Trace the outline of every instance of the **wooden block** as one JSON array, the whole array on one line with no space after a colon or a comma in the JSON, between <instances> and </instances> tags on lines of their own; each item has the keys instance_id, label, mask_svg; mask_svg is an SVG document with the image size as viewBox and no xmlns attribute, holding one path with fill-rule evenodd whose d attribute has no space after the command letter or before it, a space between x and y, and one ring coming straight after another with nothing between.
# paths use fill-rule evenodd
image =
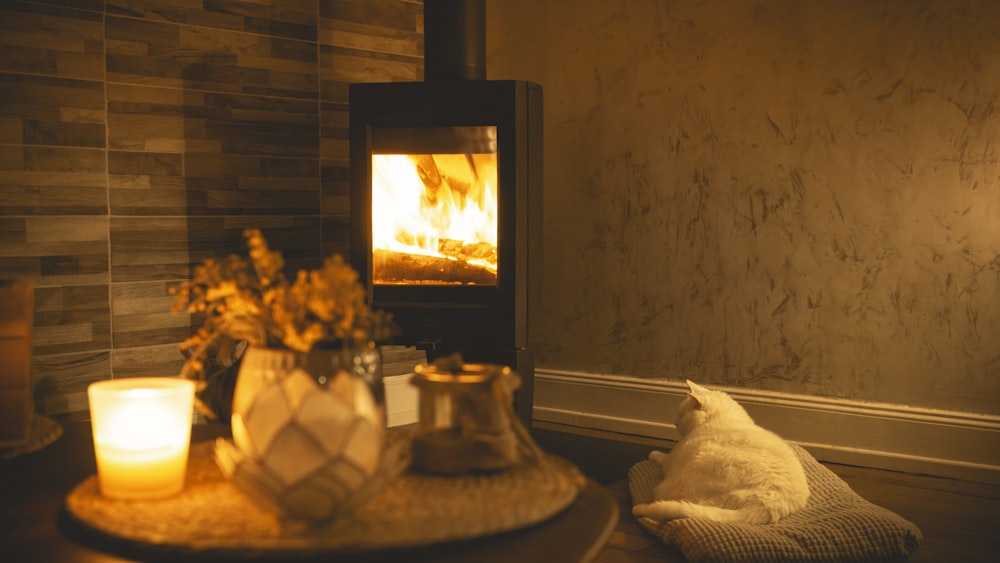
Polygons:
<instances>
[{"instance_id":1,"label":"wooden block","mask_svg":"<svg viewBox=\"0 0 1000 563\"><path fill-rule=\"evenodd\" d=\"M12 280L0 280L0 358L4 358L0 365L0 447L15 446L23 444L29 439L33 409L31 386L33 303L33 285L30 281Z\"/></svg>"}]
</instances>

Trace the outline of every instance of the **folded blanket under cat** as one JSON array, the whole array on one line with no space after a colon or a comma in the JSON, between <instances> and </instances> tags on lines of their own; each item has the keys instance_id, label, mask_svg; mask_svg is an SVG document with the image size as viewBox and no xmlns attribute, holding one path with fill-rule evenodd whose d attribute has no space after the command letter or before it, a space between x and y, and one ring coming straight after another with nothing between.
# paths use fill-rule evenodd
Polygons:
<instances>
[{"instance_id":1,"label":"folded blanket under cat","mask_svg":"<svg viewBox=\"0 0 1000 563\"><path fill-rule=\"evenodd\" d=\"M842 480L799 446L790 444L804 467L811 493L806 506L774 524L758 525L731 522L725 523L695 518L674 519L663 523L640 517L639 524L666 544L679 550L689 562L707 563L777 561L852 562L905 561L917 550L923 538L921 531L916 525L893 512L871 503L858 495ZM649 503L653 498L653 489L662 478L662 466L655 461L644 460L632 466L628 478L633 504Z\"/></svg>"}]
</instances>

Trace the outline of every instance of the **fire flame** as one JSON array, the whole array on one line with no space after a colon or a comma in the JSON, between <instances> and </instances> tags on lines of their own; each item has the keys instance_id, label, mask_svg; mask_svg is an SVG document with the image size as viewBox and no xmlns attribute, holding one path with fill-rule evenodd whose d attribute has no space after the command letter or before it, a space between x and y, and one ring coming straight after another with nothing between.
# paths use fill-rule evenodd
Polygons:
<instances>
[{"instance_id":1,"label":"fire flame","mask_svg":"<svg viewBox=\"0 0 1000 563\"><path fill-rule=\"evenodd\" d=\"M497 154L374 154L372 160L372 249L459 261L495 273L497 269Z\"/></svg>"}]
</instances>

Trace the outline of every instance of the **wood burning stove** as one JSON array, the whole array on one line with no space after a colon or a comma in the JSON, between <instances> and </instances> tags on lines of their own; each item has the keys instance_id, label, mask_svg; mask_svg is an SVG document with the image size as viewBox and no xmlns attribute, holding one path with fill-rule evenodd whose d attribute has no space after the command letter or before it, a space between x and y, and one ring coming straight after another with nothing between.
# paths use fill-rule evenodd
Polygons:
<instances>
[{"instance_id":1,"label":"wood burning stove","mask_svg":"<svg viewBox=\"0 0 1000 563\"><path fill-rule=\"evenodd\" d=\"M503 364L515 369L523 381L514 402L517 414L530 429L534 362L528 331L538 308L541 276L542 180L542 89L535 83L511 80L485 80L483 1L429 0L425 2L425 82L351 84L349 93L352 236L351 261L366 284L372 306L392 312L402 331L398 343L426 350L428 361L458 351L467 362Z\"/></svg>"}]
</instances>

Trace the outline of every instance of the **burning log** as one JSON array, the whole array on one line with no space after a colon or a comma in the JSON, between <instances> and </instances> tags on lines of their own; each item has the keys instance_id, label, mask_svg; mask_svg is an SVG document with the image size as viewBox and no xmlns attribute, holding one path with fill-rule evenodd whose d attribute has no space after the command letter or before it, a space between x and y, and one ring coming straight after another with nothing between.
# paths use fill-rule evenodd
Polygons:
<instances>
[{"instance_id":1,"label":"burning log","mask_svg":"<svg viewBox=\"0 0 1000 563\"><path fill-rule=\"evenodd\" d=\"M373 272L376 283L401 284L432 284L436 283L480 285L497 285L497 273L486 267L448 258L413 254L376 248L373 252Z\"/></svg>"},{"instance_id":2,"label":"burning log","mask_svg":"<svg viewBox=\"0 0 1000 563\"><path fill-rule=\"evenodd\" d=\"M416 168L420 179L426 188L422 198L426 201L423 205L434 206L438 205L438 194L443 184L443 179L434 159L433 155L421 155L416 163Z\"/></svg>"},{"instance_id":3,"label":"burning log","mask_svg":"<svg viewBox=\"0 0 1000 563\"><path fill-rule=\"evenodd\" d=\"M495 265L497 264L497 254L496 247L490 244L484 242L471 244L466 244L462 241L450 239L440 239L438 245L438 250L442 255L465 261L474 260L480 260Z\"/></svg>"},{"instance_id":4,"label":"burning log","mask_svg":"<svg viewBox=\"0 0 1000 563\"><path fill-rule=\"evenodd\" d=\"M425 188L421 198L421 208L436 208L442 205L453 205L463 210L470 202L481 209L485 204L483 187L472 154L465 155L418 155L413 157L418 176Z\"/></svg>"}]
</instances>

